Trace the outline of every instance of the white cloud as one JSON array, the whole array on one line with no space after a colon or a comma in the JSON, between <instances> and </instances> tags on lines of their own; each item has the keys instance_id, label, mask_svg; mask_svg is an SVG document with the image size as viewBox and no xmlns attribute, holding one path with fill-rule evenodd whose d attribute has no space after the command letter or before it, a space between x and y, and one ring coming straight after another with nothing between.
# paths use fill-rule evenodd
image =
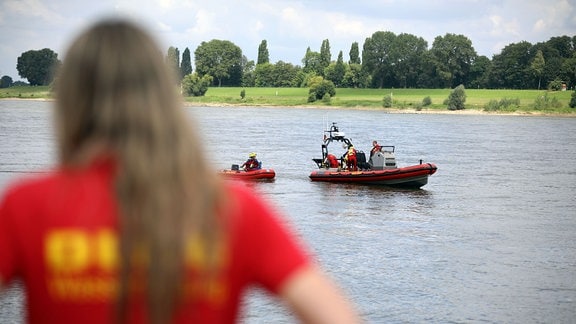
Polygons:
<instances>
[{"instance_id":1,"label":"white cloud","mask_svg":"<svg viewBox=\"0 0 576 324\"><path fill-rule=\"evenodd\" d=\"M263 25L262 21L259 20L254 23L252 28L250 29L255 33L257 33L264 29L264 23Z\"/></svg>"},{"instance_id":2,"label":"white cloud","mask_svg":"<svg viewBox=\"0 0 576 324\"><path fill-rule=\"evenodd\" d=\"M502 37L517 36L519 35L519 27L517 21L514 19L507 21L502 17L497 15L489 17L492 24L491 35L498 37Z\"/></svg>"},{"instance_id":3,"label":"white cloud","mask_svg":"<svg viewBox=\"0 0 576 324\"><path fill-rule=\"evenodd\" d=\"M195 36L200 35L206 35L217 29L213 27L213 22L215 14L205 10L199 10L195 16L194 24L192 28L188 29L187 33Z\"/></svg>"},{"instance_id":4,"label":"white cloud","mask_svg":"<svg viewBox=\"0 0 576 324\"><path fill-rule=\"evenodd\" d=\"M532 29L533 31L538 32L544 31L547 27L547 25L545 21L542 19L538 19L540 20L537 20Z\"/></svg>"},{"instance_id":5,"label":"white cloud","mask_svg":"<svg viewBox=\"0 0 576 324\"><path fill-rule=\"evenodd\" d=\"M327 17L332 30L332 34L336 36L340 35L350 37L360 37L364 36L366 32L366 28L362 21L352 18L343 14L333 14Z\"/></svg>"},{"instance_id":6,"label":"white cloud","mask_svg":"<svg viewBox=\"0 0 576 324\"><path fill-rule=\"evenodd\" d=\"M28 18L28 19L32 18L37 19L39 18L45 22L50 23L61 21L62 19L61 15L51 9L43 3L37 0L24 0L20 1L16 0L8 0L3 2L2 11L8 13L12 15L18 15L18 19Z\"/></svg>"},{"instance_id":7,"label":"white cloud","mask_svg":"<svg viewBox=\"0 0 576 324\"><path fill-rule=\"evenodd\" d=\"M165 9L172 9L174 5L174 1L170 0L158 0L154 2L156 2L160 8Z\"/></svg>"},{"instance_id":8,"label":"white cloud","mask_svg":"<svg viewBox=\"0 0 576 324\"><path fill-rule=\"evenodd\" d=\"M305 37L310 34L308 32L315 28L317 33L317 28L321 26L317 21L312 25L309 20L307 15L301 9L300 11L293 7L286 7L281 10L281 19L284 25L288 31L292 34L299 34Z\"/></svg>"},{"instance_id":9,"label":"white cloud","mask_svg":"<svg viewBox=\"0 0 576 324\"><path fill-rule=\"evenodd\" d=\"M172 31L172 27L170 25L163 22L158 21L156 24L157 28L161 31L164 32L168 32Z\"/></svg>"}]
</instances>

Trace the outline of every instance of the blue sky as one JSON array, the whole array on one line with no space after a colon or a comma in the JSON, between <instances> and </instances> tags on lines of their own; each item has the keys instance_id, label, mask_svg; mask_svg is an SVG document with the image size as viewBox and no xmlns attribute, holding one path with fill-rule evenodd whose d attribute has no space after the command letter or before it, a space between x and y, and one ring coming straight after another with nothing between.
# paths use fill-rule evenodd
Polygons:
<instances>
[{"instance_id":1,"label":"blue sky","mask_svg":"<svg viewBox=\"0 0 576 324\"><path fill-rule=\"evenodd\" d=\"M157 38L164 50L171 46L179 47L181 54L187 46L192 53L201 42L216 39L228 40L238 45L249 60L256 60L258 46L263 39L267 40L271 63L282 61L300 65L307 47L319 52L323 39L329 39L333 60L342 50L346 61L352 43L357 41L361 49L365 39L377 31L391 31L396 34L407 33L424 38L430 47L435 37L449 33L466 35L479 55L491 57L508 44L527 41L533 44L545 41L554 36L576 35L576 0L537 1L533 0L418 0L407 1L391 0L224 0L105 0L87 1L65 0L0 0L0 75L10 75L15 81L20 79L16 70L17 58L25 51L49 48L58 53L61 60L69 42L81 29L100 17L111 15L125 15L144 24Z\"/></svg>"}]
</instances>

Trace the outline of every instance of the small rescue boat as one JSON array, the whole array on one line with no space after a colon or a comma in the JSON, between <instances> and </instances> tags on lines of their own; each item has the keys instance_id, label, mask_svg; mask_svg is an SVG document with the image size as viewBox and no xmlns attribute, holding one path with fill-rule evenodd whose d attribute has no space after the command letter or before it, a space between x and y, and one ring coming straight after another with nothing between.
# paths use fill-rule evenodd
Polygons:
<instances>
[{"instance_id":1,"label":"small rescue boat","mask_svg":"<svg viewBox=\"0 0 576 324\"><path fill-rule=\"evenodd\" d=\"M312 172L309 177L312 181L316 181L340 183L354 183L372 185L381 185L394 187L413 188L420 188L427 184L429 176L433 174L437 171L436 165L432 163L423 163L421 159L419 164L398 168L394 154L395 146L381 146L380 150L376 151L367 162L365 153L361 151L356 152L358 170L350 171L345 168L344 158L340 158L339 167L330 167L329 160L328 145L333 142L342 142L344 147L348 147L352 146L351 140L345 137L344 133L340 131L334 122L330 129L326 131L322 145L322 159L312 159L317 165L319 169Z\"/></svg>"},{"instance_id":2,"label":"small rescue boat","mask_svg":"<svg viewBox=\"0 0 576 324\"><path fill-rule=\"evenodd\" d=\"M275 177L275 170L267 168L262 168L255 170L245 171L247 170L240 170L237 165L232 165L231 169L220 170L219 174L223 175L226 178L238 179L243 180L273 180Z\"/></svg>"}]
</instances>

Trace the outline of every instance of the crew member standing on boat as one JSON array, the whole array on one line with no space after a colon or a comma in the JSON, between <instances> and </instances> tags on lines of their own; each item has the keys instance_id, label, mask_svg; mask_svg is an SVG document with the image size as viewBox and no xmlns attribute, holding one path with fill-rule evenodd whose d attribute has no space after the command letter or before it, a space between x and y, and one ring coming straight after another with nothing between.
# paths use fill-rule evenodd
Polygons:
<instances>
[{"instance_id":1,"label":"crew member standing on boat","mask_svg":"<svg viewBox=\"0 0 576 324\"><path fill-rule=\"evenodd\" d=\"M256 153L253 152L249 154L249 158L248 159L242 166L243 169L247 171L252 171L260 169L260 163L256 158Z\"/></svg>"},{"instance_id":2,"label":"crew member standing on boat","mask_svg":"<svg viewBox=\"0 0 576 324\"><path fill-rule=\"evenodd\" d=\"M370 152L370 157L371 157L377 152L381 151L381 147L375 139L372 144L373 146Z\"/></svg>"},{"instance_id":3,"label":"crew member standing on boat","mask_svg":"<svg viewBox=\"0 0 576 324\"><path fill-rule=\"evenodd\" d=\"M348 171L357 171L357 162L356 151L352 144L348 147L348 151L345 158Z\"/></svg>"}]
</instances>

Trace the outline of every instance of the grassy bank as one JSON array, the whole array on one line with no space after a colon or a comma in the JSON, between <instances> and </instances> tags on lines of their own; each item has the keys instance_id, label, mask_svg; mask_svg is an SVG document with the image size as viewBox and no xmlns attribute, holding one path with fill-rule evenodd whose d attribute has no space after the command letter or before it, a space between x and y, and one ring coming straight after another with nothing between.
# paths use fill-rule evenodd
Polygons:
<instances>
[{"instance_id":1,"label":"grassy bank","mask_svg":"<svg viewBox=\"0 0 576 324\"><path fill-rule=\"evenodd\" d=\"M47 99L51 98L50 87L48 86L17 86L13 87L5 88L0 89L0 98L10 98L33 99Z\"/></svg>"},{"instance_id":2,"label":"grassy bank","mask_svg":"<svg viewBox=\"0 0 576 324\"><path fill-rule=\"evenodd\" d=\"M239 87L213 87L208 90L204 97L188 97L184 99L192 105L219 105L274 106L313 106L324 107L328 106L352 108L377 109L385 109L382 104L384 96L391 95L393 100L393 109L402 110L417 110L425 97L430 97L432 104L421 108L426 111L446 111L445 99L449 96L451 89L336 89L336 96L331 99L330 103L319 102L307 103L308 93L308 88L245 88L245 99L241 98L240 94L243 88ZM471 110L483 111L491 101L500 101L504 99L513 99L520 105L509 108L504 112L563 114L576 115L576 110L568 107L572 91L563 91L549 92L545 90L500 90L466 89L466 109ZM49 87L36 86L38 87L26 86L0 89L0 98L45 99L51 98ZM535 107L535 101L540 100L545 97L547 101L556 101L560 107Z\"/></svg>"},{"instance_id":3,"label":"grassy bank","mask_svg":"<svg viewBox=\"0 0 576 324\"><path fill-rule=\"evenodd\" d=\"M186 101L195 104L213 104L248 105L311 106L358 107L372 109L387 109L382 106L384 96L391 95L393 99L393 109L415 110L420 105L425 97L430 97L432 104L423 108L423 110L436 110L443 111L448 109L444 103L452 89L336 89L336 96L332 98L329 104L318 102L311 104L307 102L308 94L308 88L245 88L245 99L240 98L241 87L223 87L221 88L210 88L204 97L188 97ZM503 99L518 99L519 106L506 112L540 112L533 106L538 97L546 96L547 100L556 100L561 107L544 109L546 113L576 114L576 110L568 107L572 91L564 91L548 92L544 90L500 90L466 89L466 109L483 111L490 101L499 101Z\"/></svg>"}]
</instances>

